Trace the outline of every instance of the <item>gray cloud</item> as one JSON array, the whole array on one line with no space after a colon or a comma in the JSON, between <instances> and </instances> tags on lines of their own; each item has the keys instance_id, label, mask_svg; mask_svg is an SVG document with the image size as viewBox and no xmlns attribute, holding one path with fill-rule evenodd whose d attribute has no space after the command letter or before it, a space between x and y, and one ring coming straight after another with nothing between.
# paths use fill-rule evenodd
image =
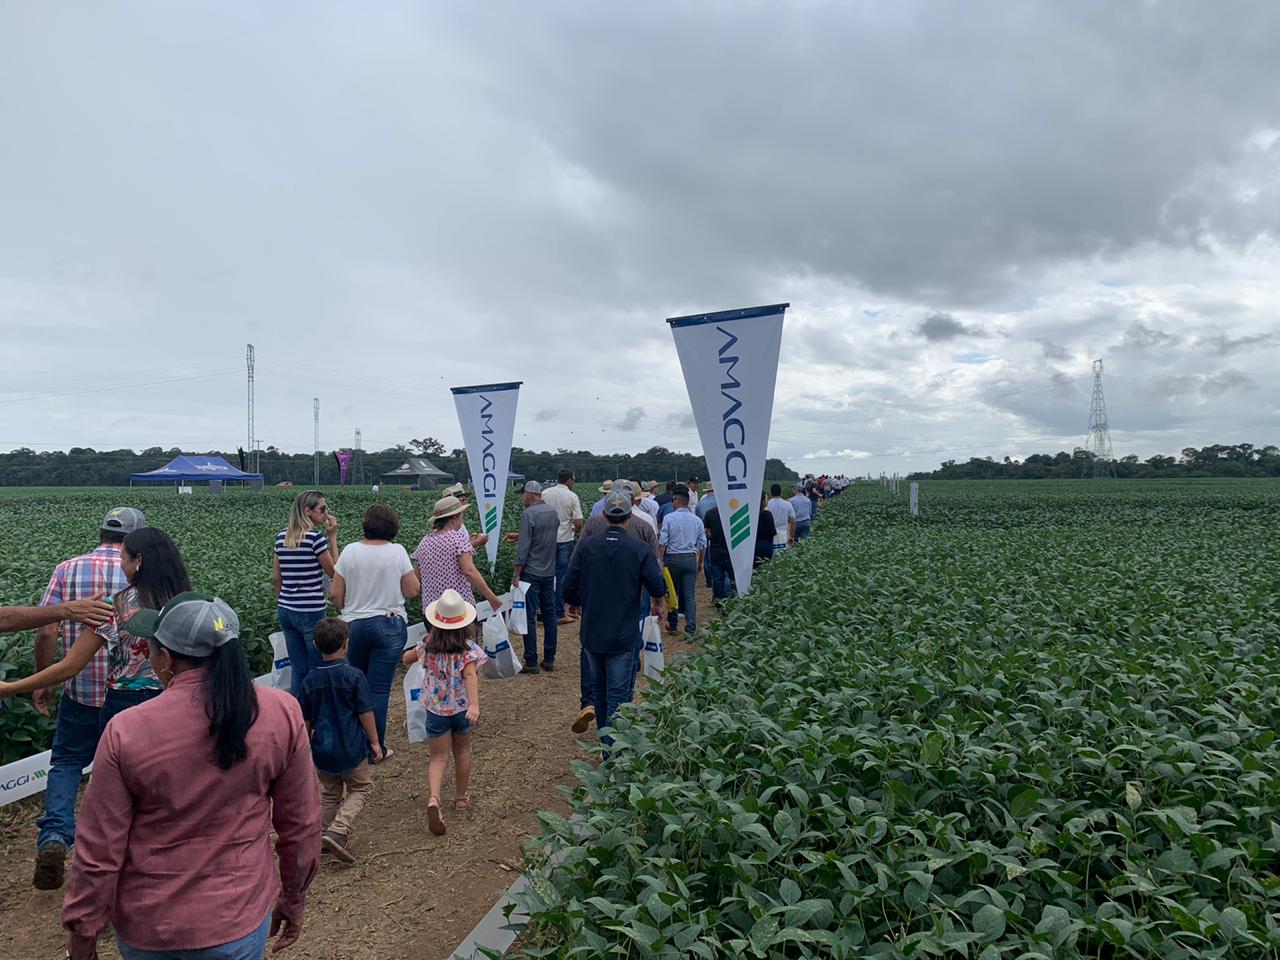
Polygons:
<instances>
[{"instance_id":1,"label":"gray cloud","mask_svg":"<svg viewBox=\"0 0 1280 960\"><path fill-rule=\"evenodd\" d=\"M1135 321L1126 331L1121 342L1123 347L1140 350L1173 345L1179 343L1179 337L1162 330L1149 327L1141 321Z\"/></svg>"},{"instance_id":2,"label":"gray cloud","mask_svg":"<svg viewBox=\"0 0 1280 960\"><path fill-rule=\"evenodd\" d=\"M1233 338L1226 335L1218 335L1201 339L1205 346L1215 354L1224 356L1245 348L1258 346L1272 343L1276 341L1276 333L1264 333Z\"/></svg>"},{"instance_id":3,"label":"gray cloud","mask_svg":"<svg viewBox=\"0 0 1280 960\"><path fill-rule=\"evenodd\" d=\"M1059 345L1048 339L1044 338L1037 338L1035 342L1041 345L1043 355L1046 359L1058 361L1065 361L1071 359L1071 352L1064 347Z\"/></svg>"},{"instance_id":4,"label":"gray cloud","mask_svg":"<svg viewBox=\"0 0 1280 960\"><path fill-rule=\"evenodd\" d=\"M978 332L973 330L953 317L948 313L938 312L927 315L917 326L916 332L925 339L932 342L951 340L963 336L973 335Z\"/></svg>"},{"instance_id":5,"label":"gray cloud","mask_svg":"<svg viewBox=\"0 0 1280 960\"><path fill-rule=\"evenodd\" d=\"M536 411L534 415L534 421L543 423L555 421L560 415L561 411L556 408L547 407Z\"/></svg>"},{"instance_id":6,"label":"gray cloud","mask_svg":"<svg viewBox=\"0 0 1280 960\"><path fill-rule=\"evenodd\" d=\"M643 408L638 406L629 408L620 421L615 424L614 428L623 432L632 432L636 430L645 416L645 412Z\"/></svg>"}]
</instances>

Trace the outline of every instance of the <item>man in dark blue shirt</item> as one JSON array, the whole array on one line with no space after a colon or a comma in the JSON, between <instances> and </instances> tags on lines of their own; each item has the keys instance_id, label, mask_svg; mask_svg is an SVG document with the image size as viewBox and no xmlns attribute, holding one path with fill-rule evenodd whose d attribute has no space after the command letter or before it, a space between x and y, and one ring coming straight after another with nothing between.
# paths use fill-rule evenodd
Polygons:
<instances>
[{"instance_id":1,"label":"man in dark blue shirt","mask_svg":"<svg viewBox=\"0 0 1280 960\"><path fill-rule=\"evenodd\" d=\"M369 762L370 756L376 762L383 757L374 717L372 697L365 675L347 662L348 626L344 621L331 617L320 620L315 626L315 645L324 658L322 664L308 674L302 685L300 704L311 735L311 750L319 781L322 802L323 846L344 862L355 863L355 858L348 848L348 836L371 791L372 777Z\"/></svg>"},{"instance_id":2,"label":"man in dark blue shirt","mask_svg":"<svg viewBox=\"0 0 1280 960\"><path fill-rule=\"evenodd\" d=\"M640 622L636 615L643 587L653 598L665 597L665 579L654 555L643 541L630 535L624 527L631 514L632 502L625 493L610 493L602 511L610 526L604 533L582 540L571 559L564 587L565 604L576 613L581 608L580 643L589 662L597 729L602 732L609 724L618 707L632 699L635 677L634 662L640 642ZM663 616L664 600L655 598L652 608L653 615ZM608 737L601 735L601 742L608 745Z\"/></svg>"}]
</instances>

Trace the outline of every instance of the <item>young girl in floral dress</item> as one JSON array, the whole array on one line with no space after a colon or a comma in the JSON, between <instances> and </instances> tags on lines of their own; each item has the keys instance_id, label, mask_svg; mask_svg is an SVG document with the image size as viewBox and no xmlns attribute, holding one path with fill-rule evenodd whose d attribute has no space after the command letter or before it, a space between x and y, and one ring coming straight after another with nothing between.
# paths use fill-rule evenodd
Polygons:
<instances>
[{"instance_id":1,"label":"young girl in floral dress","mask_svg":"<svg viewBox=\"0 0 1280 960\"><path fill-rule=\"evenodd\" d=\"M404 654L404 663L420 662L425 669L422 701L427 710L427 728L430 757L428 776L429 789L428 824L432 834L442 835L446 832L439 796L451 752L455 769L454 811L463 812L469 808L468 786L471 762L471 725L479 720L478 668L488 657L474 641L476 609L455 590L447 588L438 600L425 607L425 618L429 632L424 642Z\"/></svg>"}]
</instances>

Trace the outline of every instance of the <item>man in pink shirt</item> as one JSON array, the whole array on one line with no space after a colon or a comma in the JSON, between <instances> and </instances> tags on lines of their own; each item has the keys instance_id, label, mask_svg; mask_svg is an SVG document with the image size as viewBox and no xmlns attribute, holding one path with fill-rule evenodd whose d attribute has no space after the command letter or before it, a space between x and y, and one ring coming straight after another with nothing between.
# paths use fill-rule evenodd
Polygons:
<instances>
[{"instance_id":1,"label":"man in pink shirt","mask_svg":"<svg viewBox=\"0 0 1280 960\"><path fill-rule=\"evenodd\" d=\"M221 599L186 592L173 598L161 611L141 611L121 625L134 636L150 638L150 656L156 676L168 684L162 695L114 716L103 731L80 813L74 861L62 913L71 960L97 960L96 939L109 922L114 928L122 957L131 960L174 957L261 958L269 932L277 933L276 950L294 943L301 932L306 891L316 872L320 853L320 802L306 729L297 700L283 691L254 686L238 635L238 617Z\"/></svg>"}]
</instances>

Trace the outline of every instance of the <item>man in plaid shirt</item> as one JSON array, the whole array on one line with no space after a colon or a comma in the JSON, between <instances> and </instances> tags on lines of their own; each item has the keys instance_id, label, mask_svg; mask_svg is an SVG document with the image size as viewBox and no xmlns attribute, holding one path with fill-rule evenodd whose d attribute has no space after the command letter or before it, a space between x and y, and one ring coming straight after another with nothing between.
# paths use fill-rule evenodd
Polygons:
<instances>
[{"instance_id":1,"label":"man in plaid shirt","mask_svg":"<svg viewBox=\"0 0 1280 960\"><path fill-rule=\"evenodd\" d=\"M99 710L105 698L107 655L104 647L75 678L66 684L59 705L49 772L44 797L44 814L38 821L37 853L33 884L38 889L56 889L62 886L67 854L75 839L75 803L82 772L92 761L100 737ZM142 511L124 506L109 511L102 523L99 548L57 565L40 606L54 606L100 595L110 597L129 586L120 564L121 544L127 534L146 525ZM37 672L52 664L56 646L60 657L65 656L84 627L78 622L62 621L60 645L57 641L59 631L56 624L43 625L36 634L35 665ZM32 696L38 711L48 714L43 690Z\"/></svg>"}]
</instances>

